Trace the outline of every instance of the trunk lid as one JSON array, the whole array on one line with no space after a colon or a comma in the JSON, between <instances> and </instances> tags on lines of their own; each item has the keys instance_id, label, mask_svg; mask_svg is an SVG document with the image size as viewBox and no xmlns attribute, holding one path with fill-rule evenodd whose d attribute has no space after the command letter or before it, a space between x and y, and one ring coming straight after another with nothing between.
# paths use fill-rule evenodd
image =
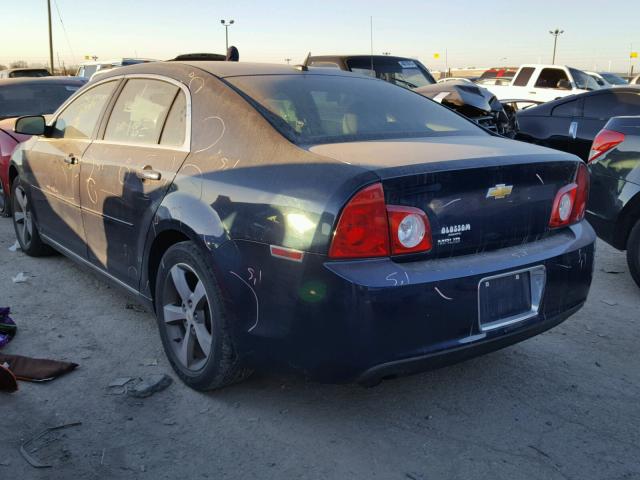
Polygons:
<instances>
[{"instance_id":1,"label":"trunk lid","mask_svg":"<svg viewBox=\"0 0 640 480\"><path fill-rule=\"evenodd\" d=\"M312 151L346 162L369 167L382 178L386 204L412 206L425 210L430 220L433 238L433 248L428 256L439 257L479 252L534 241L549 234L548 224L555 195L561 187L572 182L579 160L575 157L564 153L499 138L483 137L449 137L387 142L362 142L324 145L311 147Z\"/></svg>"}]
</instances>

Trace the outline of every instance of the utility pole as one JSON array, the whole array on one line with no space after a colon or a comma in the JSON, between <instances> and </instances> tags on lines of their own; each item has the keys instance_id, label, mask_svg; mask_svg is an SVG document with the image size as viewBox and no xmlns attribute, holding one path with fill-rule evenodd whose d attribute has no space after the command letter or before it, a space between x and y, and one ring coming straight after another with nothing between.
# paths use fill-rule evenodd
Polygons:
<instances>
[{"instance_id":1,"label":"utility pole","mask_svg":"<svg viewBox=\"0 0 640 480\"><path fill-rule=\"evenodd\" d=\"M552 64L555 64L556 51L557 43L558 36L564 33L564 31L557 28L554 31L550 30L549 33L554 36L554 44L553 51Z\"/></svg>"},{"instance_id":2,"label":"utility pole","mask_svg":"<svg viewBox=\"0 0 640 480\"><path fill-rule=\"evenodd\" d=\"M233 19L227 22L226 20L222 19L221 19L221 23L225 28L225 41L226 47L225 52L227 51L229 46L228 37L228 27L235 23Z\"/></svg>"},{"instance_id":3,"label":"utility pole","mask_svg":"<svg viewBox=\"0 0 640 480\"><path fill-rule=\"evenodd\" d=\"M48 11L48 15L49 47L49 51L50 63L51 75L54 75L53 45L52 38L52 32L51 9L51 0L47 0Z\"/></svg>"}]
</instances>

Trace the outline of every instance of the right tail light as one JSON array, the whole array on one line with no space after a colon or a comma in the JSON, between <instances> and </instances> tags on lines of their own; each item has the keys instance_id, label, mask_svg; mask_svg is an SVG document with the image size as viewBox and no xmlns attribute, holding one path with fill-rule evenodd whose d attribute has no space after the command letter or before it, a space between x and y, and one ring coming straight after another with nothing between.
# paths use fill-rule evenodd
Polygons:
<instances>
[{"instance_id":1,"label":"right tail light","mask_svg":"<svg viewBox=\"0 0 640 480\"><path fill-rule=\"evenodd\" d=\"M556 228L567 226L579 222L584 218L588 199L589 187L589 173L585 163L580 163L577 169L574 182L561 188L557 193L553 203L549 227Z\"/></svg>"}]
</instances>

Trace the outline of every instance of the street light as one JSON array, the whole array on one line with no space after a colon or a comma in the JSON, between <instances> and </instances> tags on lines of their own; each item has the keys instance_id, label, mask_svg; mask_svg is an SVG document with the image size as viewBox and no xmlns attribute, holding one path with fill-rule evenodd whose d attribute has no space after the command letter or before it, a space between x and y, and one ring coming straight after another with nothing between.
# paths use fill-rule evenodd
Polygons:
<instances>
[{"instance_id":1,"label":"street light","mask_svg":"<svg viewBox=\"0 0 640 480\"><path fill-rule=\"evenodd\" d=\"M385 56L390 56L391 54L391 52L385 51L387 52L383 52L381 53Z\"/></svg>"},{"instance_id":2,"label":"street light","mask_svg":"<svg viewBox=\"0 0 640 480\"><path fill-rule=\"evenodd\" d=\"M289 66L291 60L293 59L289 58L285 58L284 60L286 61Z\"/></svg>"},{"instance_id":3,"label":"street light","mask_svg":"<svg viewBox=\"0 0 640 480\"><path fill-rule=\"evenodd\" d=\"M229 46L228 41L228 27L235 23L233 19L227 22L226 20L222 19L221 18L221 23L225 28L225 35L226 45L226 49L227 51Z\"/></svg>"},{"instance_id":4,"label":"street light","mask_svg":"<svg viewBox=\"0 0 640 480\"><path fill-rule=\"evenodd\" d=\"M554 30L550 30L549 33L554 36L554 46L553 51L552 64L555 64L556 50L558 36L564 33L564 31L557 28Z\"/></svg>"}]
</instances>

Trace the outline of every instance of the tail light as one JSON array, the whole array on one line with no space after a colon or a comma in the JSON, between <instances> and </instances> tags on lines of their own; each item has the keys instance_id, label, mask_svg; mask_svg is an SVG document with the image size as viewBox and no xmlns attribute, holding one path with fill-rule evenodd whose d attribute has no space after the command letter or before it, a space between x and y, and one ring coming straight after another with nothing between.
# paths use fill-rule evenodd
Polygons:
<instances>
[{"instance_id":1,"label":"tail light","mask_svg":"<svg viewBox=\"0 0 640 480\"><path fill-rule=\"evenodd\" d=\"M612 149L625 140L625 135L622 133L610 130L603 129L598 133L593 142L590 153L588 163L592 162L603 154Z\"/></svg>"},{"instance_id":2,"label":"tail light","mask_svg":"<svg viewBox=\"0 0 640 480\"><path fill-rule=\"evenodd\" d=\"M589 175L588 170L585 164L580 163L576 171L575 182L565 186L558 191L554 200L549 225L552 229L565 226L581 221L584 217L588 198L589 186Z\"/></svg>"},{"instance_id":3,"label":"tail light","mask_svg":"<svg viewBox=\"0 0 640 480\"><path fill-rule=\"evenodd\" d=\"M363 189L356 193L343 209L336 228L329 252L330 258L354 258L381 257L390 255L422 252L430 250L432 246L432 239L430 225L426 214L420 209L402 206L386 206L384 199L384 191L380 182Z\"/></svg>"}]
</instances>

